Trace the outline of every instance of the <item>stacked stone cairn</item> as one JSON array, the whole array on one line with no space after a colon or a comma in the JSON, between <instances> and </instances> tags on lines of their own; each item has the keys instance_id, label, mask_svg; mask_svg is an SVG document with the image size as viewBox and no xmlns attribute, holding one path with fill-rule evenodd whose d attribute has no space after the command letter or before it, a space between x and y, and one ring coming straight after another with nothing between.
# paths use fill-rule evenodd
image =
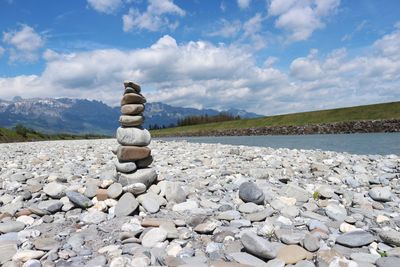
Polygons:
<instances>
[{"instance_id":1,"label":"stacked stone cairn","mask_svg":"<svg viewBox=\"0 0 400 267\"><path fill-rule=\"evenodd\" d=\"M119 121L121 125L117 130L116 136L119 145L116 152L117 160L115 163L117 171L118 181L124 187L125 191L131 191L132 193L139 194L144 192L156 181L157 175L154 169L148 166L152 163L153 159L151 154L151 150L148 146L151 141L151 136L148 130L144 129L142 125L144 121L143 112L144 112L146 100L141 93L141 87L131 81L124 81L125 91L121 101L121 114Z\"/></svg>"}]
</instances>

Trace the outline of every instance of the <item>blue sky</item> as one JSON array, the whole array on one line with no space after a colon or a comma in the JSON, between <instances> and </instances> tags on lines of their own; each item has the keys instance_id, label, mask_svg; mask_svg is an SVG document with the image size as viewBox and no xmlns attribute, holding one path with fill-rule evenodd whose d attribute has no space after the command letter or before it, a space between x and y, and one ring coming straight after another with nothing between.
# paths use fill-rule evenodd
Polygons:
<instances>
[{"instance_id":1,"label":"blue sky","mask_svg":"<svg viewBox=\"0 0 400 267\"><path fill-rule=\"evenodd\" d=\"M26 97L75 97L101 100L111 105L117 105L122 93L122 80L131 79L141 84L145 95L149 101L160 101L178 106L225 109L230 108L240 108L266 115L400 100L400 3L396 1L365 0L361 1L318 0L96 0L56 1L0 0L0 99L10 99L17 94Z\"/></svg>"}]
</instances>

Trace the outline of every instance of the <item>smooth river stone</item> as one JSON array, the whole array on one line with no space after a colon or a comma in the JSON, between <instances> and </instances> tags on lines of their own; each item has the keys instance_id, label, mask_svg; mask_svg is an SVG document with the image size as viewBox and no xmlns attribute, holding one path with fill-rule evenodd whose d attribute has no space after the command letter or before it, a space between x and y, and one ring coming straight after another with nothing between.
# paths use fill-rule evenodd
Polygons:
<instances>
[{"instance_id":1,"label":"smooth river stone","mask_svg":"<svg viewBox=\"0 0 400 267\"><path fill-rule=\"evenodd\" d=\"M139 126L144 123L144 117L142 116L137 116L125 115L121 115L119 119L119 121L121 125L126 127Z\"/></svg>"},{"instance_id":2,"label":"smooth river stone","mask_svg":"<svg viewBox=\"0 0 400 267\"><path fill-rule=\"evenodd\" d=\"M123 186L125 186L133 184L140 183L144 184L148 188L154 183L157 177L157 174L155 170L151 168L145 168L143 169L139 169L135 172L130 174L119 173L119 183Z\"/></svg>"},{"instance_id":3,"label":"smooth river stone","mask_svg":"<svg viewBox=\"0 0 400 267\"><path fill-rule=\"evenodd\" d=\"M140 85L137 84L131 81L127 80L125 81L124 82L124 87L127 88L129 87L132 88L139 93L140 93L141 89Z\"/></svg>"},{"instance_id":4,"label":"smooth river stone","mask_svg":"<svg viewBox=\"0 0 400 267\"><path fill-rule=\"evenodd\" d=\"M128 146L119 146L117 152L117 158L118 158L120 162L125 162L141 160L150 156L151 152L150 148L146 147Z\"/></svg>"},{"instance_id":5,"label":"smooth river stone","mask_svg":"<svg viewBox=\"0 0 400 267\"><path fill-rule=\"evenodd\" d=\"M121 101L121 106L129 104L142 104L146 103L146 99L142 96L138 94L130 93L124 95Z\"/></svg>"},{"instance_id":6,"label":"smooth river stone","mask_svg":"<svg viewBox=\"0 0 400 267\"><path fill-rule=\"evenodd\" d=\"M368 232L364 231L360 231L356 230L358 231L354 231L346 233L336 238L336 243L344 246L352 248L361 247L369 244L375 241L375 237L371 234Z\"/></svg>"},{"instance_id":7,"label":"smooth river stone","mask_svg":"<svg viewBox=\"0 0 400 267\"><path fill-rule=\"evenodd\" d=\"M121 107L121 113L125 115L137 115L143 112L144 110L144 105L140 104L128 104Z\"/></svg>"},{"instance_id":8,"label":"smooth river stone","mask_svg":"<svg viewBox=\"0 0 400 267\"><path fill-rule=\"evenodd\" d=\"M137 168L137 166L135 162L124 162L122 163L117 160L115 160L114 163L116 167L117 171L124 173L130 173L134 172Z\"/></svg>"},{"instance_id":9,"label":"smooth river stone","mask_svg":"<svg viewBox=\"0 0 400 267\"><path fill-rule=\"evenodd\" d=\"M116 217L128 216L130 215L138 208L139 204L134 195L128 192L123 195L122 196L115 207L115 213Z\"/></svg>"},{"instance_id":10,"label":"smooth river stone","mask_svg":"<svg viewBox=\"0 0 400 267\"><path fill-rule=\"evenodd\" d=\"M134 127L128 128L119 127L116 134L117 140L121 145L132 146L146 146L150 144L151 140L151 136L148 130Z\"/></svg>"}]
</instances>

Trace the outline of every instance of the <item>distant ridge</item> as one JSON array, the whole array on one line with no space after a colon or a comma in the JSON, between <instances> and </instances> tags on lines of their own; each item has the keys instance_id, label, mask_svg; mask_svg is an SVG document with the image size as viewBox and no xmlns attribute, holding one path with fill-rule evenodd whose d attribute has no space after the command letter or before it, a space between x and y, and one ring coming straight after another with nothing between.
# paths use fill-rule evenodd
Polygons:
<instances>
[{"instance_id":1,"label":"distant ridge","mask_svg":"<svg viewBox=\"0 0 400 267\"><path fill-rule=\"evenodd\" d=\"M264 135L271 134L275 135L290 134L344 133L383 132L400 132L400 102L392 102L388 103L384 103L351 107L296 113L249 119L245 119L215 123L177 127L169 129L156 130L152 131L152 136L199 136L248 135Z\"/></svg>"},{"instance_id":2,"label":"distant ridge","mask_svg":"<svg viewBox=\"0 0 400 267\"><path fill-rule=\"evenodd\" d=\"M120 113L119 107L111 107L100 101L93 100L61 98L56 99L52 98L38 98L24 99L17 96L11 101L0 100L0 127L11 128L18 124L22 124L26 127L45 133L62 133L85 134L114 135L116 129L119 125L118 120ZM200 115L217 115L219 111L212 109L202 109L175 107L159 102L146 104L144 127L149 128L150 125L167 126L172 124L176 124L178 120L187 116ZM231 109L226 111L235 116L239 115L242 118L251 118L260 117L260 115L236 109Z\"/></svg>"}]
</instances>

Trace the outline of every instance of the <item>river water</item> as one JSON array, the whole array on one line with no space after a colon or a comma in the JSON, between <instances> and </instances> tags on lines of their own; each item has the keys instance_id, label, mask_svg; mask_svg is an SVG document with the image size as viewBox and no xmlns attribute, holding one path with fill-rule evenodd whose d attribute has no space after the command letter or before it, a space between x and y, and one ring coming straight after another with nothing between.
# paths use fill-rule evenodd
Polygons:
<instances>
[{"instance_id":1,"label":"river water","mask_svg":"<svg viewBox=\"0 0 400 267\"><path fill-rule=\"evenodd\" d=\"M207 143L217 143L235 145L257 146L277 148L304 149L316 149L340 152L346 152L354 154L379 154L384 155L391 154L400 155L400 133L366 133L364 134L334 134L312 135L283 135L251 136L233 136L211 137L182 137L156 138L160 140L187 140L188 142Z\"/></svg>"}]
</instances>

